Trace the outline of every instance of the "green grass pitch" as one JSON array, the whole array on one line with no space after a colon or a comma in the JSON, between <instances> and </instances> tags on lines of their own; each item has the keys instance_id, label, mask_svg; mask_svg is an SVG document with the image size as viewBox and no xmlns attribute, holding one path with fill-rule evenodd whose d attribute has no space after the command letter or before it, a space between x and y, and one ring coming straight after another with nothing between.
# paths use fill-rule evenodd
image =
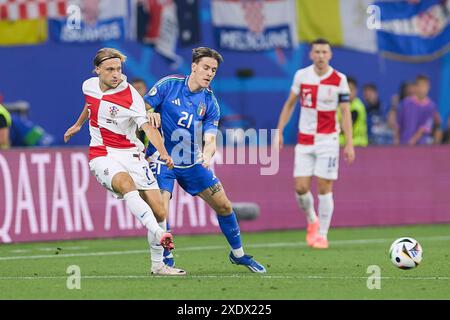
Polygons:
<instances>
[{"instance_id":1,"label":"green grass pitch","mask_svg":"<svg viewBox=\"0 0 450 320\"><path fill-rule=\"evenodd\" d=\"M113 239L107 239L0 245L0 299L203 299L228 299L232 300L279 299L450 299L450 224L397 227L359 228L334 228L329 232L330 248L326 250L315 250L305 246L305 230L252 233L243 233L244 249L267 267L268 273L261 275L252 273L244 267L231 264L228 259L228 246L222 235L175 236L175 252L176 265L189 271L187 277L157 277L149 275L149 259L146 237ZM392 241L403 236L413 237L420 242L424 250L422 263L413 270L400 270L393 266L388 256L388 250ZM68 277L67 268L72 265L79 266L81 272L80 289L69 290L66 285ZM366 272L370 265L378 265L381 271L380 289L367 289L368 277L373 274Z\"/></svg>"}]
</instances>

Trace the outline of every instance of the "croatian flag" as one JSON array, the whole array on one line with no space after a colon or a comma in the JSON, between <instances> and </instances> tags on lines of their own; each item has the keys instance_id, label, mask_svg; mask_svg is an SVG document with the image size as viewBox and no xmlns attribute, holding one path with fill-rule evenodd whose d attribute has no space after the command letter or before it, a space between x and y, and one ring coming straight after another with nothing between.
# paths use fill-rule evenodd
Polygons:
<instances>
[{"instance_id":1,"label":"croatian flag","mask_svg":"<svg viewBox=\"0 0 450 320\"><path fill-rule=\"evenodd\" d=\"M216 37L220 48L241 51L259 51L268 50L276 48L286 49L294 47L297 43L296 32L296 21L295 2L291 0L213 0L211 5L212 9L212 21Z\"/></svg>"},{"instance_id":2,"label":"croatian flag","mask_svg":"<svg viewBox=\"0 0 450 320\"><path fill-rule=\"evenodd\" d=\"M421 61L433 59L441 55L450 49L450 0L429 0L425 1L376 1L374 4L378 6L380 10L380 28L377 32L378 49L389 57L413 61Z\"/></svg>"},{"instance_id":3,"label":"croatian flag","mask_svg":"<svg viewBox=\"0 0 450 320\"><path fill-rule=\"evenodd\" d=\"M128 0L67 0L67 15L63 17L49 19L49 33L53 41L65 43L88 43L112 40L125 40L128 32L129 20Z\"/></svg>"}]
</instances>

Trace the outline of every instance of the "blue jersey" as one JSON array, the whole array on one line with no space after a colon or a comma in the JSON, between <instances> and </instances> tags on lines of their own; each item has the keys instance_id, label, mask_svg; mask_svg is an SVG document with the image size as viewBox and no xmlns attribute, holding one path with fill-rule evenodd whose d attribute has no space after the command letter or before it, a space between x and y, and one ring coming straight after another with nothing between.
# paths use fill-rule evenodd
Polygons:
<instances>
[{"instance_id":1,"label":"blue jersey","mask_svg":"<svg viewBox=\"0 0 450 320\"><path fill-rule=\"evenodd\" d=\"M209 88L203 89L197 92L191 92L188 86L188 81L189 77L185 76L172 75L159 80L148 93L144 96L144 100L161 115L161 127L165 146L169 154L173 158L175 166L182 167L187 167L199 162L201 158L201 148L203 141L203 135L206 133L216 134L217 132L220 115L220 110L216 99L213 93ZM150 144L147 152L147 156L152 155L156 150Z\"/></svg>"}]
</instances>

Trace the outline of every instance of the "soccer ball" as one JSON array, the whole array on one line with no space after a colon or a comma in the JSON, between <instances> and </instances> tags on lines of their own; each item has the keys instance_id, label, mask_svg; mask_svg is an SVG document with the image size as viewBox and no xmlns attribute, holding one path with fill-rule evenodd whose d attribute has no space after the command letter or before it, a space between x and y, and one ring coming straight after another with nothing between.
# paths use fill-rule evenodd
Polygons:
<instances>
[{"instance_id":1,"label":"soccer ball","mask_svg":"<svg viewBox=\"0 0 450 320\"><path fill-rule=\"evenodd\" d=\"M412 238L408 237L403 237L394 241L391 246L389 251L389 255L391 260L394 265L401 269L409 269L414 268L420 264L422 259L422 248L418 241Z\"/></svg>"}]
</instances>

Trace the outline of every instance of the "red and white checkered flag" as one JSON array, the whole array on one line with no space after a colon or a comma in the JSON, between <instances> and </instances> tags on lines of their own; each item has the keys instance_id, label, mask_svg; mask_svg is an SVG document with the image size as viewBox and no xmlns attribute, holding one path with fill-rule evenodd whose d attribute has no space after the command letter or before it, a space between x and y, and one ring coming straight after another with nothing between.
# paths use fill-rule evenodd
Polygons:
<instances>
[{"instance_id":1,"label":"red and white checkered flag","mask_svg":"<svg viewBox=\"0 0 450 320\"><path fill-rule=\"evenodd\" d=\"M433 9L436 8L436 10L429 10L422 13L417 16L415 23L418 30L419 34L425 37L431 37L436 35L441 32L441 31L445 26L445 21L442 21L444 18L443 14L441 20L440 17L441 9L437 7L433 7Z\"/></svg>"},{"instance_id":2,"label":"red and white checkered flag","mask_svg":"<svg viewBox=\"0 0 450 320\"><path fill-rule=\"evenodd\" d=\"M0 20L7 20L11 21L18 20L23 20L54 17L62 17L66 16L67 0L0 0Z\"/></svg>"},{"instance_id":3,"label":"red and white checkered flag","mask_svg":"<svg viewBox=\"0 0 450 320\"><path fill-rule=\"evenodd\" d=\"M241 5L244 10L245 14L245 20L248 25L250 31L256 33L260 33L264 31L265 26L264 22L265 18L263 12L264 0L241 0Z\"/></svg>"}]
</instances>

